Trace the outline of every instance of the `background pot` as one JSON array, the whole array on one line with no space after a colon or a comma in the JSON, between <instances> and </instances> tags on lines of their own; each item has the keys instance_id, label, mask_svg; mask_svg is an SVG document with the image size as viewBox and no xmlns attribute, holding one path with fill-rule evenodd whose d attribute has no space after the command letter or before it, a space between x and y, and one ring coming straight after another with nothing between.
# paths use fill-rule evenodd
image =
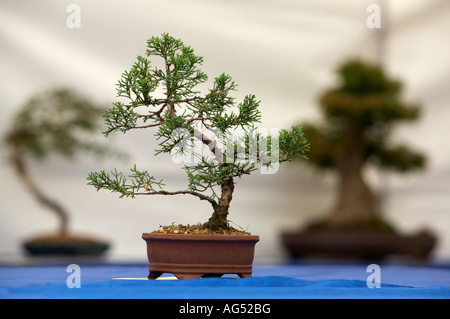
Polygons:
<instances>
[{"instance_id":1,"label":"background pot","mask_svg":"<svg viewBox=\"0 0 450 319\"><path fill-rule=\"evenodd\" d=\"M23 247L28 254L35 256L63 256L67 255L88 256L97 256L102 255L110 248L108 243L89 236L69 234L49 234L47 235L36 236L23 242Z\"/></svg>"},{"instance_id":2,"label":"background pot","mask_svg":"<svg viewBox=\"0 0 450 319\"><path fill-rule=\"evenodd\" d=\"M259 240L259 236L235 235L199 235L143 233L142 238L147 242L147 252L149 263L149 279L155 279L164 273L171 273L179 279L199 278L209 276L215 276L219 277L225 274L236 274L242 278L252 276L252 265L254 257L254 249L255 245Z\"/></svg>"},{"instance_id":3,"label":"background pot","mask_svg":"<svg viewBox=\"0 0 450 319\"><path fill-rule=\"evenodd\" d=\"M436 237L426 233L420 233L413 235L402 235L388 232L372 231L356 231L308 230L302 232L282 234L281 239L290 256L294 258L323 257L328 258L370 260L381 260L391 256L411 258L419 260L427 260L436 242Z\"/></svg>"}]
</instances>

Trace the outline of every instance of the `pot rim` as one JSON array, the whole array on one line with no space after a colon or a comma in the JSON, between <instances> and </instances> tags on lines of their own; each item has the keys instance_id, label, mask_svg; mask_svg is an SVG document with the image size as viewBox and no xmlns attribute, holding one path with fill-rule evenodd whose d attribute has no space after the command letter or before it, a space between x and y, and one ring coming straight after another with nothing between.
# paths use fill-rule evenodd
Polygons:
<instances>
[{"instance_id":1,"label":"pot rim","mask_svg":"<svg viewBox=\"0 0 450 319\"><path fill-rule=\"evenodd\" d=\"M258 235L208 235L186 234L176 234L154 233L142 233L142 239L150 239L181 240L193 240L193 241L197 240L224 241L256 241L256 243L260 239Z\"/></svg>"}]
</instances>

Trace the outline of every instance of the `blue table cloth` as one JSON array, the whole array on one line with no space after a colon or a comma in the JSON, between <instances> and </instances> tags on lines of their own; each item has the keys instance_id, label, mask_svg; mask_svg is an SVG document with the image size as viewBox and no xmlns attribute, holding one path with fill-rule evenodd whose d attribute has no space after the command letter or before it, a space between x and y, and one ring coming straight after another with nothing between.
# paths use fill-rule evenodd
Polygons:
<instances>
[{"instance_id":1,"label":"blue table cloth","mask_svg":"<svg viewBox=\"0 0 450 319\"><path fill-rule=\"evenodd\" d=\"M174 280L172 275L166 274L159 280L146 280L148 266L144 264L79 264L79 288L68 285L68 279L73 273L67 269L67 265L27 266L0 266L0 298L5 299L135 299L268 299L450 299L450 266L446 265L431 266L411 265L379 264L379 271L380 288L369 288L368 280L371 273L367 269L368 264L294 263L271 265L254 265L253 277L241 279L233 275L226 275L221 278L208 278L185 280Z\"/></svg>"}]
</instances>

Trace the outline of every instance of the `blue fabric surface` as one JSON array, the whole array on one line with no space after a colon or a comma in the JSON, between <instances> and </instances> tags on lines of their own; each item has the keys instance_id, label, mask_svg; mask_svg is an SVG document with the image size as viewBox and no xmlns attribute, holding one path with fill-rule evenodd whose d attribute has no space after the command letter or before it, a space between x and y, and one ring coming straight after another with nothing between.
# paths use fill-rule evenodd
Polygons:
<instances>
[{"instance_id":1,"label":"blue fabric surface","mask_svg":"<svg viewBox=\"0 0 450 319\"><path fill-rule=\"evenodd\" d=\"M221 278L208 278L185 280L141 280L147 276L147 265L81 265L81 288L68 288L66 282L69 275L65 266L19 267L0 267L0 298L28 298L63 299L67 298L98 299L132 298L171 299L298 299L325 298L368 299L372 298L383 299L430 299L450 299L450 267L428 267L381 265L381 288L368 288L366 280L370 274L366 270L367 265L294 265L254 266L253 277L240 279L233 275L227 275ZM164 275L166 279L172 275Z\"/></svg>"}]
</instances>

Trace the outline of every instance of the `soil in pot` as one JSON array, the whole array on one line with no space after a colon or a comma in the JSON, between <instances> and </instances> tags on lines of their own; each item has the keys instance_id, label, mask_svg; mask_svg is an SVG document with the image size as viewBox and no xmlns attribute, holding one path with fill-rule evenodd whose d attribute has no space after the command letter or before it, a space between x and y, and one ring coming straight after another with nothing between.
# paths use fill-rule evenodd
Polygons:
<instances>
[{"instance_id":1,"label":"soil in pot","mask_svg":"<svg viewBox=\"0 0 450 319\"><path fill-rule=\"evenodd\" d=\"M152 233L178 234L204 235L238 235L249 236L252 234L244 230L239 230L232 227L225 229L223 228L214 230L207 228L201 224L195 225L186 225L178 224L180 225L161 226L160 229L153 231Z\"/></svg>"}]
</instances>

